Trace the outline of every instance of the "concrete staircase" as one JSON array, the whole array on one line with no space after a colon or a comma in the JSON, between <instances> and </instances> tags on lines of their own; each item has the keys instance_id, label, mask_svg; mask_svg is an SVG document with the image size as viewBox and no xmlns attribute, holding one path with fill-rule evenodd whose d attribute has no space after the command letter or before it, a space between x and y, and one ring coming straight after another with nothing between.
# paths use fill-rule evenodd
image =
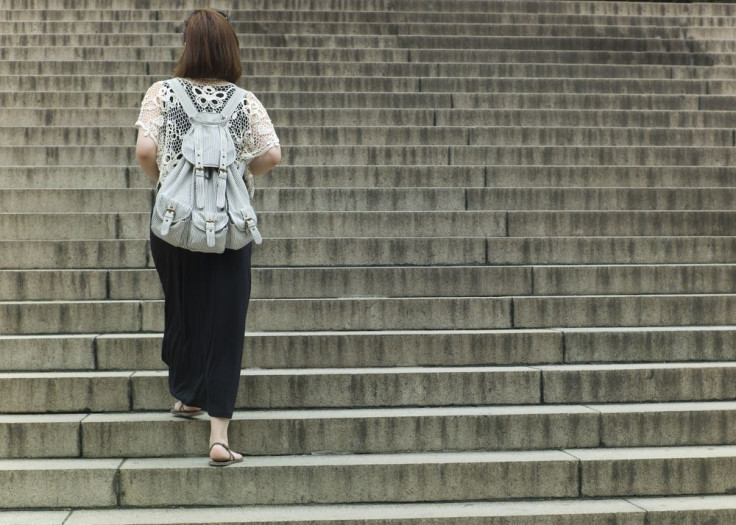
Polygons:
<instances>
[{"instance_id":1,"label":"concrete staircase","mask_svg":"<svg viewBox=\"0 0 736 525\"><path fill-rule=\"evenodd\" d=\"M265 241L254 250L253 291L237 407L229 436L233 448L248 455L243 463L220 470L207 466L208 418L173 419L160 348L164 304L146 241L151 188L134 159L135 122L143 92L153 81L169 77L179 50L181 21L200 2L133 0L0 0L0 508L0 524L28 524L427 523L553 525L735 523L736 512L736 5L502 0L215 0L214 6L229 10L241 38L246 73L241 84L264 101L282 142L282 165L257 180L256 204Z\"/></svg>"}]
</instances>

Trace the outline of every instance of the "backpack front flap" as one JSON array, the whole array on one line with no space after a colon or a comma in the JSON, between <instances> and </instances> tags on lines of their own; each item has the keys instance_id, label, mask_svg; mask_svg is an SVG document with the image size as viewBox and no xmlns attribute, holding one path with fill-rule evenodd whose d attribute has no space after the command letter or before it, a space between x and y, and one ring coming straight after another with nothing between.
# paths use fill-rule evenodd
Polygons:
<instances>
[{"instance_id":1,"label":"backpack front flap","mask_svg":"<svg viewBox=\"0 0 736 525\"><path fill-rule=\"evenodd\" d=\"M187 93L181 81L175 78L170 81L171 86L189 119L191 126L183 138L182 155L196 167L215 167L223 170L235 162L236 158L236 151L233 139L227 125L230 118L244 98L245 92L238 88L220 113L212 112L199 112Z\"/></svg>"}]
</instances>

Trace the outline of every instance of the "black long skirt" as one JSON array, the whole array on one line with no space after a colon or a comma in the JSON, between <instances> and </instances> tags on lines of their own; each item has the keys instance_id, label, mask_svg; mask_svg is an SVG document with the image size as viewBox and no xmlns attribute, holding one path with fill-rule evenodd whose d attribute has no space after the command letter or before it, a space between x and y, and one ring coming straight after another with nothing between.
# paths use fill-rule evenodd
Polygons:
<instances>
[{"instance_id":1,"label":"black long skirt","mask_svg":"<svg viewBox=\"0 0 736 525\"><path fill-rule=\"evenodd\" d=\"M165 324L161 358L169 367L168 384L171 395L189 406L200 407L212 417L232 418L239 385L242 360L245 325L251 286L251 258L252 242L239 250L226 250L221 254L194 252L170 245L150 232L150 242L152 255L163 288L165 300Z\"/></svg>"}]
</instances>

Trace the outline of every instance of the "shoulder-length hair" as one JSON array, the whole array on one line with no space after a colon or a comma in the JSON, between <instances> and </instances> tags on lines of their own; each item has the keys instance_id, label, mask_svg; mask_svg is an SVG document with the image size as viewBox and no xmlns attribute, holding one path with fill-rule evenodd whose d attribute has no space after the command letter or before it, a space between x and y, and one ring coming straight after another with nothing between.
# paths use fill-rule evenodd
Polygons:
<instances>
[{"instance_id":1,"label":"shoulder-length hair","mask_svg":"<svg viewBox=\"0 0 736 525\"><path fill-rule=\"evenodd\" d=\"M184 47L177 66L174 72L174 77L194 78L216 78L236 83L242 75L242 66L240 54L239 40L232 26L223 14L211 8L204 8L195 11L187 17L184 23Z\"/></svg>"}]
</instances>

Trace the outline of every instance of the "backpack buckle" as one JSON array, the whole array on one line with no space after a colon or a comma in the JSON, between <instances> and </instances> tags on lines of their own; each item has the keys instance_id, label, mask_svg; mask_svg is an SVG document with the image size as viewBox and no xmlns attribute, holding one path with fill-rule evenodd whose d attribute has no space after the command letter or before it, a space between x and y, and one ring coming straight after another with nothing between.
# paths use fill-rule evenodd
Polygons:
<instances>
[{"instance_id":1,"label":"backpack buckle","mask_svg":"<svg viewBox=\"0 0 736 525\"><path fill-rule=\"evenodd\" d=\"M212 219L206 219L205 222L205 228L207 245L210 247L215 247L215 221Z\"/></svg>"},{"instance_id":2,"label":"backpack buckle","mask_svg":"<svg viewBox=\"0 0 736 525\"><path fill-rule=\"evenodd\" d=\"M173 206L169 205L166 210L164 214L160 231L162 235L167 235L170 230L170 226L173 221L175 214L175 210Z\"/></svg>"},{"instance_id":3,"label":"backpack buckle","mask_svg":"<svg viewBox=\"0 0 736 525\"><path fill-rule=\"evenodd\" d=\"M255 243L260 245L262 242L262 237L257 227L256 223L252 217L246 217L246 223Z\"/></svg>"}]
</instances>

